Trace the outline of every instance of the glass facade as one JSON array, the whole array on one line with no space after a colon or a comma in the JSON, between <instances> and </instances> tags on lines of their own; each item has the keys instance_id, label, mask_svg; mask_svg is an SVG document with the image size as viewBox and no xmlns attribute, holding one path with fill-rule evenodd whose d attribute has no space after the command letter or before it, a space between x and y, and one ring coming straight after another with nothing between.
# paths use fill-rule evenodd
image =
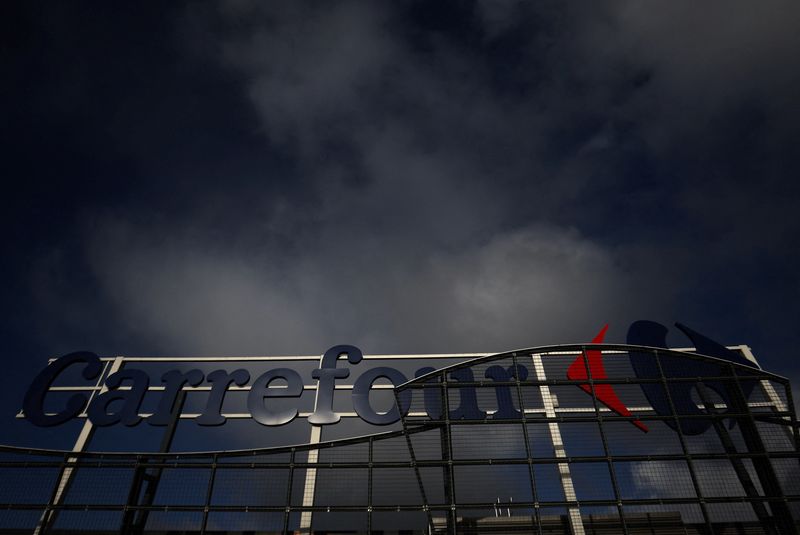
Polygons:
<instances>
[{"instance_id":1,"label":"glass facade","mask_svg":"<svg viewBox=\"0 0 800 535\"><path fill-rule=\"evenodd\" d=\"M479 358L433 371L390 390L403 418L395 430L309 445L199 453L76 453L1 447L0 452L0 533L368 533L651 533L796 533L800 514L800 469L796 418L788 380L753 367L689 353L633 346L605 345L537 348Z\"/></svg>"}]
</instances>

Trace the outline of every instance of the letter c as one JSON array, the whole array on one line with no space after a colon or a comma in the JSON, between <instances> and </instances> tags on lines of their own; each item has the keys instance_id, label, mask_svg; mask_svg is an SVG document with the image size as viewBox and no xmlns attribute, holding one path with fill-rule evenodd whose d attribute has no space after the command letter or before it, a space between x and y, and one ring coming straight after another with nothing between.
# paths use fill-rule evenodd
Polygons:
<instances>
[{"instance_id":1,"label":"letter c","mask_svg":"<svg viewBox=\"0 0 800 535\"><path fill-rule=\"evenodd\" d=\"M47 415L43 408L45 396L55 380L66 368L75 363L86 363L81 375L87 380L95 379L102 372L103 365L96 354L89 352L75 352L63 356L54 361L38 374L31 384L24 398L23 409L26 418L36 426L49 427L61 424L80 414L87 402L86 396L82 394L76 394L70 397L66 404L66 409L54 415Z\"/></svg>"}]
</instances>

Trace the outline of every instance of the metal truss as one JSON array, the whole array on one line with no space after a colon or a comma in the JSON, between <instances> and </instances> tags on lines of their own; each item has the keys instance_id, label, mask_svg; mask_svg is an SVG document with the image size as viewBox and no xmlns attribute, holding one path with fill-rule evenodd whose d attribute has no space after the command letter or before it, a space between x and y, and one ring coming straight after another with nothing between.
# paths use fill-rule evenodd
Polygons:
<instances>
[{"instance_id":1,"label":"metal truss","mask_svg":"<svg viewBox=\"0 0 800 535\"><path fill-rule=\"evenodd\" d=\"M236 533L369 532L468 533L520 531L538 533L687 533L796 533L800 510L800 459L797 421L788 380L761 370L705 356L648 347L603 344L532 348L478 358L425 375L393 389L397 405L403 409L402 430L341 440L277 448L187 453L98 453L0 447L0 533ZM621 414L601 402L609 384L627 401L630 414ZM567 380L565 370L577 358L585 359L586 379ZM603 377L594 378L588 352L601 351L605 365ZM634 359L649 363L651 374L634 373ZM691 391L691 403L675 397ZM645 424L647 434L632 422Z\"/></svg>"}]
</instances>

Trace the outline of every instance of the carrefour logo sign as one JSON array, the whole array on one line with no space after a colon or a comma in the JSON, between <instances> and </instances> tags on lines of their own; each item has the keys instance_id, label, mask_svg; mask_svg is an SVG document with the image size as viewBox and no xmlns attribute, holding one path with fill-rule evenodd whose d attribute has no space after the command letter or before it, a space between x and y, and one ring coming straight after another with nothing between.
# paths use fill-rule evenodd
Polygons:
<instances>
[{"instance_id":1,"label":"carrefour logo sign","mask_svg":"<svg viewBox=\"0 0 800 535\"><path fill-rule=\"evenodd\" d=\"M411 390L398 390L397 401L389 410L378 410L371 405L370 394L378 382L388 381L396 387L409 381L409 377L395 368L386 366L366 367L361 349L350 345L338 345L328 349L308 378L292 367L275 367L254 377L245 369L220 369L205 373L199 369L171 369L161 376L160 400L155 411L146 417L141 415L141 406L151 386L151 376L143 370L127 367L109 375L104 382L101 393L90 398L84 393L73 394L56 412L45 410L46 398L61 375L78 370L86 381L96 380L103 373L103 363L97 355L89 352L75 352L56 359L34 379L25 396L23 404L24 417L35 425L46 427L60 425L84 413L93 424L100 427L121 424L132 427L143 421L155 426L166 426L172 418L176 399L184 388L205 385L208 391L204 410L193 420L200 426L217 426L227 422L222 410L224 399L232 387L249 387L246 403L250 419L265 426L279 426L289 423L298 416L298 409L276 401L282 398L300 398L308 381L314 382L316 392L313 411L308 416L308 422L318 426L335 424L340 421L340 414L333 409L337 382L348 378L354 369L359 372L350 392L353 408L358 417L372 425L387 425L397 422L411 408ZM506 388L496 387L496 409L490 413L479 408L475 389L468 384L487 379L500 385L511 380L525 381L530 374L525 364L506 369L496 365L487 369L484 377L475 378L470 367L461 367L451 373L451 380L465 384L458 389L459 406L448 415L450 419L499 419L520 417ZM644 432L650 430L626 405L612 385L601 381L607 378L602 352L589 346L569 365L564 376L550 379L567 379L615 413L631 418L631 423ZM678 382L665 385L643 382L640 386L653 411L659 415L702 413L691 397L692 381ZM639 358L632 349L630 361L634 374L640 378L661 376L693 378L715 375L706 362L690 359L665 361L659 371L653 358ZM692 341L697 353L752 367L756 365L737 353L685 326L676 324ZM628 345L666 348L666 327L653 322L637 321L630 326L627 337ZM682 419L680 425L669 419L664 421L674 429L679 425L685 434L703 433L712 424L706 419ZM438 417L441 410L439 399L425 395L424 410L432 417ZM720 385L710 382L705 384L725 400L729 393ZM427 366L417 369L414 377L421 379L436 369ZM605 326L592 340L591 344L602 344L607 330ZM747 397L752 389L745 380L743 388Z\"/></svg>"}]
</instances>

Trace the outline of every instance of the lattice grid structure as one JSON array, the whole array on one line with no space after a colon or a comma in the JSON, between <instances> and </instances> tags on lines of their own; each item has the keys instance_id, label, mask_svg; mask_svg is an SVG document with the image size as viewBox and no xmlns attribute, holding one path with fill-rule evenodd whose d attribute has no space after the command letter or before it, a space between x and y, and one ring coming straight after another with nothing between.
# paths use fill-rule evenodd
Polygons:
<instances>
[{"instance_id":1,"label":"lattice grid structure","mask_svg":"<svg viewBox=\"0 0 800 535\"><path fill-rule=\"evenodd\" d=\"M316 444L242 451L155 454L66 452L0 447L0 533L150 533L509 533L796 533L800 514L800 460L797 421L788 380L758 369L700 355L636 346L603 344L537 348L483 357L427 374L393 389L396 402L401 409L403 430ZM582 357L587 377L567 380L567 369ZM607 407L609 387L625 402L627 413ZM603 354L602 377L588 362L592 350Z\"/></svg>"}]
</instances>

